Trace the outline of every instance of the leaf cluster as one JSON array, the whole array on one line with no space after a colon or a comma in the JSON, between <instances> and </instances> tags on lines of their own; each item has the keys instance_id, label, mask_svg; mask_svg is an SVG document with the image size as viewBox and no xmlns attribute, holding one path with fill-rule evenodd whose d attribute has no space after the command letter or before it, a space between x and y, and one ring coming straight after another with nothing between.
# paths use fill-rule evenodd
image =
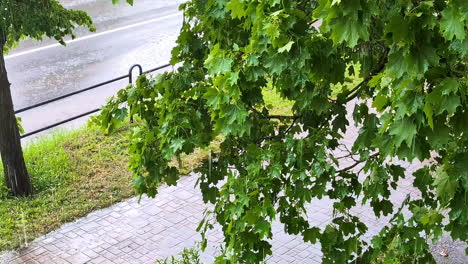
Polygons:
<instances>
[{"instance_id":1,"label":"leaf cluster","mask_svg":"<svg viewBox=\"0 0 468 264\"><path fill-rule=\"evenodd\" d=\"M142 123L132 134L130 151L135 187L140 194L156 195L159 182L175 184L180 172L170 161L182 154L206 147L216 138L223 138L219 152L213 153L197 170L204 201L214 205L199 227L202 233L218 222L224 233L224 249L216 263L259 263L271 254L272 222L279 219L287 233L302 236L305 242L320 243L324 263L369 262L433 262L428 243L447 231L455 238L467 242L468 209L466 205L468 181L468 74L468 2L463 0L385 1L363 0L193 0L181 5L185 18L171 61L178 69L155 78L141 77L135 86L129 86L111 99L96 121L110 132L128 113ZM353 213L352 209L362 205L371 207L376 217L389 216L391 220L370 242L363 239L368 230L361 215ZM306 205L321 198L333 201L333 219L323 227L313 223L313 212L305 212ZM275 116L265 102L263 90L268 86L292 105L291 114ZM390 195L397 190L400 180L411 180L419 195L411 195L401 203L391 200ZM399 161L424 161L420 169L411 174ZM355 128L360 127L356 137L345 136Z\"/></svg>"},{"instance_id":2,"label":"leaf cluster","mask_svg":"<svg viewBox=\"0 0 468 264\"><path fill-rule=\"evenodd\" d=\"M65 8L56 0L2 0L0 3L0 42L4 47L4 51L8 53L8 50L15 47L19 41L27 37L36 40L41 40L45 36L52 38L65 45L64 38L68 35L74 38L73 30L78 26L85 26L94 31L91 18L83 11L69 10Z\"/></svg>"}]
</instances>

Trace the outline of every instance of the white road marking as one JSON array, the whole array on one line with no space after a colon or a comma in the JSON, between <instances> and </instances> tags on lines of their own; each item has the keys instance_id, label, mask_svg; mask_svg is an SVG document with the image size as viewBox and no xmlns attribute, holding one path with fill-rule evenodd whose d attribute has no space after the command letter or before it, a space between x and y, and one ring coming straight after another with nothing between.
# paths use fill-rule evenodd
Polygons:
<instances>
[{"instance_id":1,"label":"white road marking","mask_svg":"<svg viewBox=\"0 0 468 264\"><path fill-rule=\"evenodd\" d=\"M86 40L121 31L148 24L163 20L183 15L180 12L172 14L168 15L133 24L114 29L102 32L97 33L67 41L66 40L66 44L70 44L79 41ZM14 54L5 56L5 59L10 59L21 56L41 51L56 47L62 46L61 44L58 43L34 49L16 53Z\"/></svg>"}]
</instances>

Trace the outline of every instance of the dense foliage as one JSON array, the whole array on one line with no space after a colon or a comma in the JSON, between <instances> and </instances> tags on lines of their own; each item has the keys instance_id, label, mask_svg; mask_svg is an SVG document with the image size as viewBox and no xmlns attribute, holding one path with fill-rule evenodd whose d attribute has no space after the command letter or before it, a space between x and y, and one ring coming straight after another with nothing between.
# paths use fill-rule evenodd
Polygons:
<instances>
[{"instance_id":1,"label":"dense foliage","mask_svg":"<svg viewBox=\"0 0 468 264\"><path fill-rule=\"evenodd\" d=\"M305 242L321 243L324 263L365 262L433 262L427 243L437 239L445 229L453 238L468 241L468 209L466 205L468 184L468 59L468 0L430 0L422 1L382 0L192 0L181 6L186 16L170 63L179 66L175 72L165 73L154 79L140 78L135 87L129 86L109 101L98 121L110 131L128 114L140 119L141 123L131 136L131 168L137 193L155 197L159 183L175 184L180 174L172 161L181 155L207 146L215 139L221 139L220 151L211 155L197 171L204 201L215 206L199 227L202 231L211 228L213 215L224 231L224 250L217 263L257 263L271 253L271 221L279 219L288 233L302 235ZM376 216L391 216L389 225L370 241L362 239L368 229L359 216L349 210L362 204L371 206ZM305 215L304 208L311 199L333 199L334 219L324 228L319 228ZM284 98L293 103L291 115L272 115L261 91L270 85ZM389 197L402 178L414 177L413 186L421 192L411 195L401 204L393 204ZM398 160L413 161L423 161L419 170L410 175ZM346 131L359 126L358 136L346 149L343 139Z\"/></svg>"},{"instance_id":2,"label":"dense foliage","mask_svg":"<svg viewBox=\"0 0 468 264\"><path fill-rule=\"evenodd\" d=\"M6 52L17 44L19 40L28 37L37 40L42 40L44 36L56 39L56 40L65 45L64 37L68 35L74 37L73 31L76 27L81 25L93 30L91 18L84 11L70 10L65 8L56 0L2 0L0 3L0 37L5 37L6 43L4 48Z\"/></svg>"}]
</instances>

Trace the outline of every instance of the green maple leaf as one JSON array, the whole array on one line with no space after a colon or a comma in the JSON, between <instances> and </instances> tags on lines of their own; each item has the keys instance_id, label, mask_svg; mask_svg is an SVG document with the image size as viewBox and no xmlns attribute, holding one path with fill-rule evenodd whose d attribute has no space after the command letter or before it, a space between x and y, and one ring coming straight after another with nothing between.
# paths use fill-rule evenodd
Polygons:
<instances>
[{"instance_id":1,"label":"green maple leaf","mask_svg":"<svg viewBox=\"0 0 468 264\"><path fill-rule=\"evenodd\" d=\"M438 88L440 87L442 95L454 94L455 93L458 91L459 84L456 79L450 78L446 78L448 79L444 79L439 85Z\"/></svg>"},{"instance_id":2,"label":"green maple leaf","mask_svg":"<svg viewBox=\"0 0 468 264\"><path fill-rule=\"evenodd\" d=\"M249 66L257 66L259 63L259 59L258 61L259 55L257 54L251 54L251 55L247 57L246 61Z\"/></svg>"},{"instance_id":3,"label":"green maple leaf","mask_svg":"<svg viewBox=\"0 0 468 264\"><path fill-rule=\"evenodd\" d=\"M442 17L440 23L440 28L443 34L444 38L450 41L455 37L456 39L463 40L465 37L466 32L465 31L465 25L463 17L460 13L459 9L454 6L450 6L441 12Z\"/></svg>"},{"instance_id":4,"label":"green maple leaf","mask_svg":"<svg viewBox=\"0 0 468 264\"><path fill-rule=\"evenodd\" d=\"M240 0L231 0L226 6L227 9L231 10L231 16L234 18L239 18L239 19L245 16L246 16L246 11L245 4Z\"/></svg>"},{"instance_id":5,"label":"green maple leaf","mask_svg":"<svg viewBox=\"0 0 468 264\"><path fill-rule=\"evenodd\" d=\"M404 46L405 44L409 44L413 42L413 40L410 36L411 31L409 27L409 23L400 15L398 15L391 18L389 23L386 28L386 31L392 34L393 41L399 45L400 46Z\"/></svg>"},{"instance_id":6,"label":"green maple leaf","mask_svg":"<svg viewBox=\"0 0 468 264\"><path fill-rule=\"evenodd\" d=\"M209 73L213 75L214 75L231 71L231 66L234 60L228 57L224 56L223 52L220 48L219 44L216 44L212 49L209 55L205 61L204 63L206 68L207 68Z\"/></svg>"},{"instance_id":7,"label":"green maple leaf","mask_svg":"<svg viewBox=\"0 0 468 264\"><path fill-rule=\"evenodd\" d=\"M433 184L433 179L428 169L425 167L426 168L422 168L413 173L414 179L414 183L413 185L418 188L421 192L426 193L427 193L428 187L431 187L432 182Z\"/></svg>"},{"instance_id":8,"label":"green maple leaf","mask_svg":"<svg viewBox=\"0 0 468 264\"><path fill-rule=\"evenodd\" d=\"M334 24L331 36L330 36L334 43L337 44L341 43L345 41L350 48L355 47L357 44L359 39L365 40L369 40L369 33L366 25L360 23L355 19L352 18L347 21L343 19L338 20L336 24Z\"/></svg>"},{"instance_id":9,"label":"green maple leaf","mask_svg":"<svg viewBox=\"0 0 468 264\"><path fill-rule=\"evenodd\" d=\"M320 235L320 229L316 227L312 227L314 228L310 228L305 231L304 231L303 235L305 243L306 242L310 242L314 244L316 243L317 239Z\"/></svg>"},{"instance_id":10,"label":"green maple leaf","mask_svg":"<svg viewBox=\"0 0 468 264\"><path fill-rule=\"evenodd\" d=\"M287 51L289 52L291 48L294 43L294 41L289 41L287 44L280 48L278 50L279 53L283 53L283 52Z\"/></svg>"},{"instance_id":11,"label":"green maple leaf","mask_svg":"<svg viewBox=\"0 0 468 264\"><path fill-rule=\"evenodd\" d=\"M453 176L448 174L444 166L442 166L437 169L436 177L433 184L436 188L437 195L444 201L447 201L453 198L455 194L456 190L458 186L458 181Z\"/></svg>"},{"instance_id":12,"label":"green maple leaf","mask_svg":"<svg viewBox=\"0 0 468 264\"><path fill-rule=\"evenodd\" d=\"M390 77L394 78L398 78L406 74L413 77L419 78L423 77L425 72L428 70L431 65L437 65L439 61L439 57L436 52L435 48L431 46L424 45L415 48L411 52L406 48L400 49L394 52L389 55L389 60L387 70Z\"/></svg>"},{"instance_id":13,"label":"green maple leaf","mask_svg":"<svg viewBox=\"0 0 468 264\"><path fill-rule=\"evenodd\" d=\"M126 0L127 3L133 6L134 0ZM117 0L112 0L113 5L114 4L117 4L121 1Z\"/></svg>"},{"instance_id":14,"label":"green maple leaf","mask_svg":"<svg viewBox=\"0 0 468 264\"><path fill-rule=\"evenodd\" d=\"M409 56L405 57L405 62L407 67L407 71L412 75L418 76L421 75L428 70L429 66L438 64L439 58L436 52L436 49L430 46L421 46Z\"/></svg>"},{"instance_id":15,"label":"green maple leaf","mask_svg":"<svg viewBox=\"0 0 468 264\"><path fill-rule=\"evenodd\" d=\"M382 200L374 199L370 203L374 212L376 216L380 216L381 214L381 213L385 216L391 214L393 211L393 205L389 200L383 199Z\"/></svg>"},{"instance_id":16,"label":"green maple leaf","mask_svg":"<svg viewBox=\"0 0 468 264\"><path fill-rule=\"evenodd\" d=\"M458 107L461 105L460 98L457 94L459 84L455 79L447 78L442 81L427 97L427 102L424 108L424 112L425 112L431 126L432 118L432 108L434 108L436 114L440 114L446 111L450 114L455 113ZM428 105L429 102L432 105Z\"/></svg>"},{"instance_id":17,"label":"green maple leaf","mask_svg":"<svg viewBox=\"0 0 468 264\"><path fill-rule=\"evenodd\" d=\"M256 223L259 216L259 214L257 210L248 210L244 217L245 219L249 225L254 225Z\"/></svg>"},{"instance_id":18,"label":"green maple leaf","mask_svg":"<svg viewBox=\"0 0 468 264\"><path fill-rule=\"evenodd\" d=\"M255 226L255 230L259 233L260 237L268 237L270 236L271 224L267 221L263 219L262 219L258 221Z\"/></svg>"},{"instance_id":19,"label":"green maple leaf","mask_svg":"<svg viewBox=\"0 0 468 264\"><path fill-rule=\"evenodd\" d=\"M450 114L455 113L459 105L460 107L460 98L456 95L451 95L447 96L443 96L441 101L439 102L441 106L440 108L441 110L445 110Z\"/></svg>"},{"instance_id":20,"label":"green maple leaf","mask_svg":"<svg viewBox=\"0 0 468 264\"><path fill-rule=\"evenodd\" d=\"M426 103L423 110L425 114L428 121L429 126L433 129L434 128L433 117L433 110L431 104L427 103Z\"/></svg>"},{"instance_id":21,"label":"green maple leaf","mask_svg":"<svg viewBox=\"0 0 468 264\"><path fill-rule=\"evenodd\" d=\"M396 147L399 147L403 141L406 142L407 146L411 147L413 142L414 136L415 136L417 132L417 128L415 124L409 119L408 118L404 118L395 122L394 123L390 130L390 135L396 136L395 137L395 143Z\"/></svg>"},{"instance_id":22,"label":"green maple leaf","mask_svg":"<svg viewBox=\"0 0 468 264\"><path fill-rule=\"evenodd\" d=\"M206 65L208 65L208 69L210 73L214 75L222 73L228 72L231 70L231 66L233 62L234 61L230 58L220 57L209 57L206 62Z\"/></svg>"},{"instance_id":23,"label":"green maple leaf","mask_svg":"<svg viewBox=\"0 0 468 264\"><path fill-rule=\"evenodd\" d=\"M213 108L217 108L220 103L221 99L219 95L219 91L215 88L213 87L209 87L203 97L207 100L207 104L213 107Z\"/></svg>"},{"instance_id":24,"label":"green maple leaf","mask_svg":"<svg viewBox=\"0 0 468 264\"><path fill-rule=\"evenodd\" d=\"M271 38L272 41L280 36L279 26L275 23L269 23L271 22L264 24L264 28L265 34Z\"/></svg>"},{"instance_id":25,"label":"green maple leaf","mask_svg":"<svg viewBox=\"0 0 468 264\"><path fill-rule=\"evenodd\" d=\"M171 145L170 144L171 149L175 152L181 149L182 149L184 142L185 144L185 139L179 138L177 139L172 140Z\"/></svg>"},{"instance_id":26,"label":"green maple leaf","mask_svg":"<svg viewBox=\"0 0 468 264\"><path fill-rule=\"evenodd\" d=\"M464 37L466 38L463 40L456 40L452 42L451 42L449 47L450 49L460 53L463 57L464 56L467 54L468 54L468 37Z\"/></svg>"},{"instance_id":27,"label":"green maple leaf","mask_svg":"<svg viewBox=\"0 0 468 264\"><path fill-rule=\"evenodd\" d=\"M336 228L330 225L327 225L325 229L320 238L320 241L322 245L322 247L329 247L333 245L338 239L340 235Z\"/></svg>"},{"instance_id":28,"label":"green maple leaf","mask_svg":"<svg viewBox=\"0 0 468 264\"><path fill-rule=\"evenodd\" d=\"M247 112L244 108L234 105L230 105L224 109L222 116L226 117L227 119L228 124L233 124L234 122L243 123L243 122L247 116L248 113Z\"/></svg>"},{"instance_id":29,"label":"green maple leaf","mask_svg":"<svg viewBox=\"0 0 468 264\"><path fill-rule=\"evenodd\" d=\"M237 72L230 72L228 75L228 80L230 85L232 86L236 84L239 78L239 71L235 71Z\"/></svg>"},{"instance_id":30,"label":"green maple leaf","mask_svg":"<svg viewBox=\"0 0 468 264\"><path fill-rule=\"evenodd\" d=\"M447 144L448 144L450 137L450 128L446 126L443 124L438 123L437 125L432 132L428 134L428 138L433 146L437 146L441 147Z\"/></svg>"},{"instance_id":31,"label":"green maple leaf","mask_svg":"<svg viewBox=\"0 0 468 264\"><path fill-rule=\"evenodd\" d=\"M145 189L146 187L145 178L142 176L137 176L133 178L132 181L134 188L139 192L137 193L142 193Z\"/></svg>"},{"instance_id":32,"label":"green maple leaf","mask_svg":"<svg viewBox=\"0 0 468 264\"><path fill-rule=\"evenodd\" d=\"M281 74L281 73L284 69L286 65L284 56L277 56L273 55L275 56L271 56L265 59L264 65L269 68L272 73L277 74Z\"/></svg>"},{"instance_id":33,"label":"green maple leaf","mask_svg":"<svg viewBox=\"0 0 468 264\"><path fill-rule=\"evenodd\" d=\"M380 94L378 94L375 98L373 102L372 106L375 107L378 112L382 112L385 108L388 102L388 98L384 95Z\"/></svg>"},{"instance_id":34,"label":"green maple leaf","mask_svg":"<svg viewBox=\"0 0 468 264\"><path fill-rule=\"evenodd\" d=\"M212 203L215 203L216 199L219 194L219 190L215 187L206 187L202 193L204 202L207 203L208 201Z\"/></svg>"}]
</instances>

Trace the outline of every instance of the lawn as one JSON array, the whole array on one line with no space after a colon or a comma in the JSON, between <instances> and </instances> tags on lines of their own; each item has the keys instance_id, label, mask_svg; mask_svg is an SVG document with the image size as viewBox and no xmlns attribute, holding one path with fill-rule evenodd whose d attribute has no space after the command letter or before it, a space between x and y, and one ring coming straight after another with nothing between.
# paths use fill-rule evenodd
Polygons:
<instances>
[{"instance_id":1,"label":"lawn","mask_svg":"<svg viewBox=\"0 0 468 264\"><path fill-rule=\"evenodd\" d=\"M111 135L105 136L96 127L88 126L74 131L56 132L49 136L45 136L25 146L24 154L27 165L35 190L35 195L29 198L15 198L10 195L1 179L0 184L0 252L21 246L39 236L55 229L64 223L85 215L91 211L105 207L134 195L131 183L131 173L127 170L128 164L127 145L127 133L129 126L127 125ZM3 170L0 175L3 180Z\"/></svg>"}]
</instances>

